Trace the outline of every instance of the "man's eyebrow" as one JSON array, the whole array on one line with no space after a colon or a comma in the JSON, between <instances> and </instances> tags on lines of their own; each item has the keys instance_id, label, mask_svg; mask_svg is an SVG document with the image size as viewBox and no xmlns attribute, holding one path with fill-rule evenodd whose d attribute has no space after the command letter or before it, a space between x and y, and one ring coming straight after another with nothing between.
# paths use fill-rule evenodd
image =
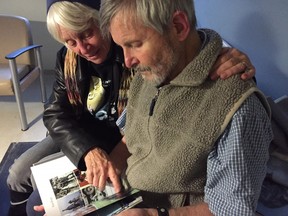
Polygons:
<instances>
[{"instance_id":1,"label":"man's eyebrow","mask_svg":"<svg viewBox=\"0 0 288 216\"><path fill-rule=\"evenodd\" d=\"M130 46L132 45L130 44L134 42L129 41L125 41L123 44L123 46L127 46L125 47Z\"/></svg>"},{"instance_id":2,"label":"man's eyebrow","mask_svg":"<svg viewBox=\"0 0 288 216\"><path fill-rule=\"evenodd\" d=\"M123 43L124 46L130 46L134 43L136 43L141 42L139 40L135 40L131 39L133 40L128 40Z\"/></svg>"}]
</instances>

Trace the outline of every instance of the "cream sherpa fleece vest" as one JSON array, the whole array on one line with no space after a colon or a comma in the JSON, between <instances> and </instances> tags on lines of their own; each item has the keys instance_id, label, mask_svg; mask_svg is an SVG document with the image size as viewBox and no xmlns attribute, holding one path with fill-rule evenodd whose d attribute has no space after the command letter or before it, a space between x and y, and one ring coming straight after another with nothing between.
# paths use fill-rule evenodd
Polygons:
<instances>
[{"instance_id":1,"label":"cream sherpa fleece vest","mask_svg":"<svg viewBox=\"0 0 288 216\"><path fill-rule=\"evenodd\" d=\"M216 141L224 130L235 112L250 94L257 92L265 104L265 98L255 86L254 81L242 81L238 75L224 81L220 79L216 81L211 81L208 76L210 69L214 63L222 46L222 40L216 32L209 30L201 30L206 32L209 41L198 56L169 84L161 88L152 116L149 116L149 109L152 101L158 89L150 83L143 80L138 73L131 84L127 113L126 129L125 134L128 148L132 155L128 160L127 179L132 187L142 190L145 204L154 207L158 206L173 207L183 206L185 200L188 194L192 203L203 199L206 176L206 169L207 157Z\"/></svg>"}]
</instances>

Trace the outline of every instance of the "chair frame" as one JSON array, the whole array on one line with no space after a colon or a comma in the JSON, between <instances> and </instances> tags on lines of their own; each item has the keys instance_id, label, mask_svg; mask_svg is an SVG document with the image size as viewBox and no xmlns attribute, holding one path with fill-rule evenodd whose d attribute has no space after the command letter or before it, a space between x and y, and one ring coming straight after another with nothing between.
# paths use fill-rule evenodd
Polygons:
<instances>
[{"instance_id":1,"label":"chair frame","mask_svg":"<svg viewBox=\"0 0 288 216\"><path fill-rule=\"evenodd\" d=\"M43 45L29 45L31 46L24 47L14 51L4 57L9 61L9 65L12 75L13 88L20 116L21 128L22 131L26 131L29 127L27 122L27 118L25 110L24 102L22 97L22 93L20 81L18 77L17 67L16 60L17 57L28 51L33 50L36 57L36 65L34 66L38 67L39 71L40 84L41 90L41 94L42 102L45 103L47 99L44 78L42 62L41 57L41 53L40 49Z\"/></svg>"}]
</instances>

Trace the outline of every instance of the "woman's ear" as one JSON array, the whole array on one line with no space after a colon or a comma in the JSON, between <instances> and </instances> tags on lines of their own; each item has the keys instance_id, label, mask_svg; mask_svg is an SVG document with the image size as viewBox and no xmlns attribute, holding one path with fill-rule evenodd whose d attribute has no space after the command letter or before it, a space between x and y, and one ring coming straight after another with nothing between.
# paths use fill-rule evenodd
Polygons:
<instances>
[{"instance_id":1,"label":"woman's ear","mask_svg":"<svg viewBox=\"0 0 288 216\"><path fill-rule=\"evenodd\" d=\"M176 33L176 37L177 37L179 41L181 41L185 40L190 32L190 24L186 13L182 11L177 11L173 14L172 23L173 27Z\"/></svg>"}]
</instances>

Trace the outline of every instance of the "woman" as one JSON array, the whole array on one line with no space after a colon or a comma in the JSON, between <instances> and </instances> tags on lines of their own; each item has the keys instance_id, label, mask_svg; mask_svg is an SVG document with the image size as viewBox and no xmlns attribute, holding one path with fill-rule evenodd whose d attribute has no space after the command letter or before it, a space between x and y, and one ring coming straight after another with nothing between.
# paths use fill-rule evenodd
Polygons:
<instances>
[{"instance_id":1,"label":"woman","mask_svg":"<svg viewBox=\"0 0 288 216\"><path fill-rule=\"evenodd\" d=\"M83 170L87 170L87 180L99 188L103 188L108 177L112 182L117 192L122 188L115 168L108 155L113 148L121 139L121 133L115 122L127 103L129 85L134 72L125 68L122 50L112 41L103 39L99 30L98 13L100 1L83 0L69 1L48 0L47 26L50 33L55 39L65 45L57 54L56 73L56 79L51 97L46 105L43 117L44 123L50 133L47 137L25 153L12 165L7 182L11 193L11 202L10 215L18 215L14 213L24 211L26 202L33 190L30 175L30 167L43 158L61 150L78 167ZM215 65L211 78L216 79L219 75L224 78L248 69L242 62L246 62L249 66L249 72L241 74L243 79L254 77L255 70L246 55L234 49L224 49Z\"/></svg>"}]
</instances>

